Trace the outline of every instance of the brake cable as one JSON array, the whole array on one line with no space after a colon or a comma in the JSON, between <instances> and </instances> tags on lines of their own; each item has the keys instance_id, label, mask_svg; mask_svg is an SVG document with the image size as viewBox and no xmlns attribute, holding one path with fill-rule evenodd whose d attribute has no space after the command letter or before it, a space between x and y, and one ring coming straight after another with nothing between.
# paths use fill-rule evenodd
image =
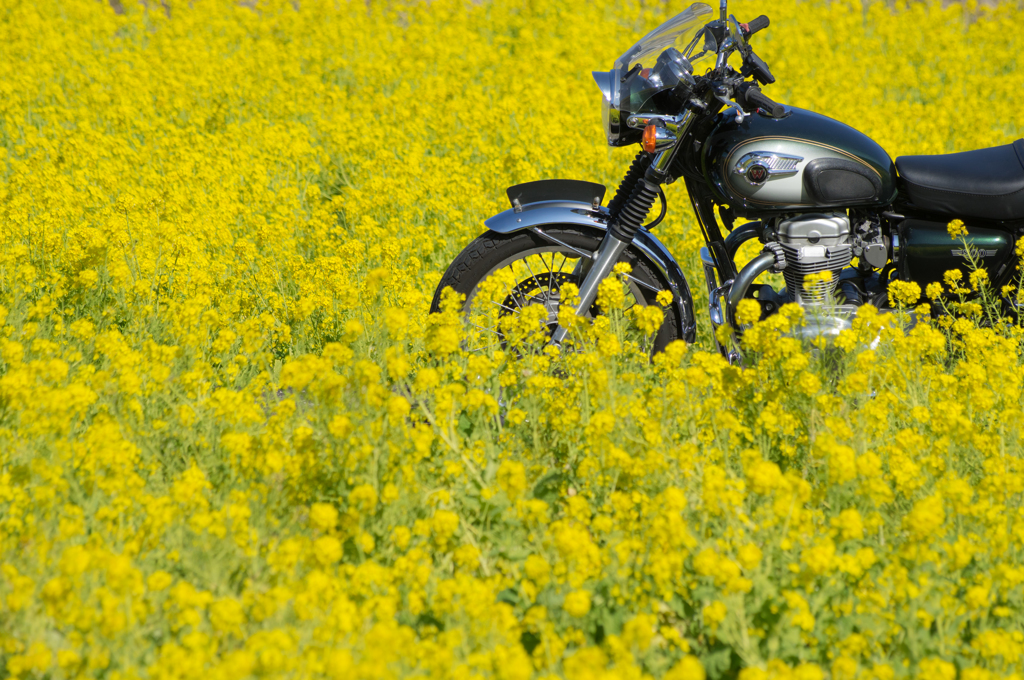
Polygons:
<instances>
[{"instance_id":1,"label":"brake cable","mask_svg":"<svg viewBox=\"0 0 1024 680\"><path fill-rule=\"evenodd\" d=\"M658 194L660 198L661 206L660 214L650 223L640 228L648 231L662 222L667 213L667 200L663 189L660 185L658 188Z\"/></svg>"}]
</instances>

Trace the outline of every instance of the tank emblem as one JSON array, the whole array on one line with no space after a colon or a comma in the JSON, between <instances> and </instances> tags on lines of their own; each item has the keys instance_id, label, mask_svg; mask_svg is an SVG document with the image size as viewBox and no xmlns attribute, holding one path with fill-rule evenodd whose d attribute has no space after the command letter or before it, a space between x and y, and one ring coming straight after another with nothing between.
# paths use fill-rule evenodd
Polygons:
<instances>
[{"instance_id":1,"label":"tank emblem","mask_svg":"<svg viewBox=\"0 0 1024 680\"><path fill-rule=\"evenodd\" d=\"M756 185L764 184L768 177L768 170L765 166L758 164L754 164L747 169L747 178L750 183Z\"/></svg>"},{"instance_id":2,"label":"tank emblem","mask_svg":"<svg viewBox=\"0 0 1024 680\"><path fill-rule=\"evenodd\" d=\"M737 162L734 169L735 173L746 178L750 184L757 186L764 184L770 177L789 176L798 173L798 166L804 159L800 157L767 152L754 151L743 155Z\"/></svg>"}]
</instances>

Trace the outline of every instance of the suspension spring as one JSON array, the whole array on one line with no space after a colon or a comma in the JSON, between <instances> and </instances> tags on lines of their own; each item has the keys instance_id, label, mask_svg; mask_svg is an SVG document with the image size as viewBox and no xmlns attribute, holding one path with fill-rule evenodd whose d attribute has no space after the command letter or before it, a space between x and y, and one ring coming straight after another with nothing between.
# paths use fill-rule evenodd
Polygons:
<instances>
[{"instance_id":1,"label":"suspension spring","mask_svg":"<svg viewBox=\"0 0 1024 680\"><path fill-rule=\"evenodd\" d=\"M610 221L609 232L625 243L631 243L642 226L659 194L659 186L649 182L645 179L640 179L617 216Z\"/></svg>"},{"instance_id":2,"label":"suspension spring","mask_svg":"<svg viewBox=\"0 0 1024 680\"><path fill-rule=\"evenodd\" d=\"M632 162L630 167L620 183L614 197L608 204L610 218L614 221L634 190L637 184L644 176L652 161L653 155L641 150Z\"/></svg>"}]
</instances>

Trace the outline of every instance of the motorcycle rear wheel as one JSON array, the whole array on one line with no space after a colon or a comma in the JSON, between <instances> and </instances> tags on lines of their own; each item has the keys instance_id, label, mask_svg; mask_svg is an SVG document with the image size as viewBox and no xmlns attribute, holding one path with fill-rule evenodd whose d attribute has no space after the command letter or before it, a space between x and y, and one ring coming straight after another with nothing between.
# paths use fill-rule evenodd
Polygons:
<instances>
[{"instance_id":1,"label":"motorcycle rear wheel","mask_svg":"<svg viewBox=\"0 0 1024 680\"><path fill-rule=\"evenodd\" d=\"M593 253L599 246L605 232L569 225L544 227L545 234L565 244L568 248L527 230L506 234L489 231L472 241L449 266L436 289L431 306L431 313L439 312L442 293L448 287L465 296L464 313L471 325L482 331L491 331L496 335L495 342L501 342L501 335L493 325L474 315L485 314L474 303L482 285L501 285L507 295L501 303L490 300L498 309L492 311L499 316L521 312L527 305L542 304L546 307L549 329L554 330L560 297L558 291L566 283L579 284L579 253ZM650 261L635 248L628 248L619 259L632 267L625 306L657 304L655 297L660 290L669 290L669 285ZM663 308L665 318L652 343L652 353L661 352L671 341L681 339L675 304ZM600 313L595 304L587 313L588 317ZM481 346L469 349L485 349Z\"/></svg>"}]
</instances>

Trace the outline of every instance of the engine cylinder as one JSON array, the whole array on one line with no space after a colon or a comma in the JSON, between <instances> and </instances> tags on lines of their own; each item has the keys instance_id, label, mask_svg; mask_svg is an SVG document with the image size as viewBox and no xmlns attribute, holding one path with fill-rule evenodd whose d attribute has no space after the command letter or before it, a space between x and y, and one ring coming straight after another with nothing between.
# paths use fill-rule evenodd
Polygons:
<instances>
[{"instance_id":1,"label":"engine cylinder","mask_svg":"<svg viewBox=\"0 0 1024 680\"><path fill-rule=\"evenodd\" d=\"M780 221L776 230L778 240L784 249L787 263L783 272L789 298L796 302L821 304L834 295L841 270L850 264L853 256L850 219L843 213L815 214L801 214L793 218ZM827 271L831 273L830 280L805 281L806 276Z\"/></svg>"}]
</instances>

